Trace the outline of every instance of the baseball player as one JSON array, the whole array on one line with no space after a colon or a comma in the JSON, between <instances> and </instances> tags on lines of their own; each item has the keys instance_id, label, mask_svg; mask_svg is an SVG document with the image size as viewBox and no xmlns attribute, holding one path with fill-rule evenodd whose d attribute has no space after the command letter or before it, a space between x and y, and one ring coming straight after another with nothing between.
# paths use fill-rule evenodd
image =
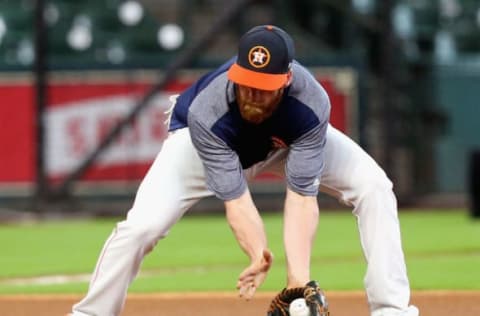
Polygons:
<instances>
[{"instance_id":1,"label":"baseball player","mask_svg":"<svg viewBox=\"0 0 480 316\"><path fill-rule=\"evenodd\" d=\"M287 281L285 287L272 301L268 312L269 316L288 315L288 304L296 298L304 297L313 316L328 316L328 302L318 284L310 275L311 253L319 215L317 196L319 190L331 195L352 208L357 218L361 244L368 265L364 283L372 316L419 316L418 308L409 305L410 291L401 242L396 202L391 182L372 158L350 139L329 124L330 105L327 93L306 68L294 60L294 45L290 36L278 27L264 25L253 28L240 38L238 55L202 77L176 99L169 123L169 134L153 164L139 187L133 205L124 221L119 222L106 242L99 258L86 296L73 307L73 316L104 316L119 315L123 307L128 287L136 275L143 259L192 205L201 198L213 195L224 201L227 220L240 246L251 262L240 274L236 286L241 297L249 300L264 280L272 264L273 256L269 249L263 223L248 188L248 182L261 172L268 171L283 176L286 184L284 211L284 245L286 257Z\"/></svg>"}]
</instances>

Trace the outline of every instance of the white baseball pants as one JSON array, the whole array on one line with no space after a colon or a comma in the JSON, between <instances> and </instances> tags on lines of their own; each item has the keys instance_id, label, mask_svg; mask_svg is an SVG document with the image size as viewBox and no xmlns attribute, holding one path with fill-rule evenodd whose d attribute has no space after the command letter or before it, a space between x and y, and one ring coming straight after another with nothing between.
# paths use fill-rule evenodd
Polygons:
<instances>
[{"instance_id":1,"label":"white baseball pants","mask_svg":"<svg viewBox=\"0 0 480 316\"><path fill-rule=\"evenodd\" d=\"M117 223L116 227L105 243L92 276L88 292L84 298L73 307L74 316L112 316L120 314L125 302L128 287L138 272L144 256L150 252L159 240L167 235L170 229L194 203L204 197L213 195L206 188L202 163L191 142L188 128L170 133L150 169L140 185L133 205L124 221ZM321 186L320 190L336 198L341 202L353 208L353 213L357 219L361 244L367 263L367 270L364 281L369 304L372 314L377 314L383 311L401 311L407 309L410 297L409 285L401 242L396 200L392 190L392 184L383 171L372 158L348 137L330 125L327 130L327 136L324 171L320 180ZM246 171L249 179L263 171L283 173L287 150L282 148L272 154L264 161L253 166Z\"/></svg>"}]
</instances>

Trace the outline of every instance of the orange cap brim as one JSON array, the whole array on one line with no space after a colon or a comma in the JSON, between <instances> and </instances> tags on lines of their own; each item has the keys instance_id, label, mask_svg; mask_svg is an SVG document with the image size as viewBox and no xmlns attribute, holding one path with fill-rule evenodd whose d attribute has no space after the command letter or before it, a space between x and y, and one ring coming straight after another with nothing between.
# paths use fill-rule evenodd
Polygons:
<instances>
[{"instance_id":1,"label":"orange cap brim","mask_svg":"<svg viewBox=\"0 0 480 316\"><path fill-rule=\"evenodd\" d=\"M287 74L270 74L258 72L253 71L242 67L235 63L228 69L228 79L232 81L237 84L254 88L262 90L266 90L270 91L277 90L281 88L286 84L287 80Z\"/></svg>"}]
</instances>

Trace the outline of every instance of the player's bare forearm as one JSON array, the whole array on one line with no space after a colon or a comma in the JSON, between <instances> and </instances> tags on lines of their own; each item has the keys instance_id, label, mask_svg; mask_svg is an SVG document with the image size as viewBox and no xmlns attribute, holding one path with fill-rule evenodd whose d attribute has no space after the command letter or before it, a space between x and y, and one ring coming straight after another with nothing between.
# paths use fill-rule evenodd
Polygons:
<instances>
[{"instance_id":1,"label":"player's bare forearm","mask_svg":"<svg viewBox=\"0 0 480 316\"><path fill-rule=\"evenodd\" d=\"M262 256L262 252L267 246L267 241L262 219L261 218L248 190L240 196L241 197L225 202L227 220L236 238L244 252L253 260Z\"/></svg>"},{"instance_id":2,"label":"player's bare forearm","mask_svg":"<svg viewBox=\"0 0 480 316\"><path fill-rule=\"evenodd\" d=\"M317 200L315 196L303 196L287 188L284 215L284 242L287 264L288 287L295 287L304 286L310 279L310 266L311 252L318 222L319 210Z\"/></svg>"},{"instance_id":3,"label":"player's bare forearm","mask_svg":"<svg viewBox=\"0 0 480 316\"><path fill-rule=\"evenodd\" d=\"M253 296L256 290L263 282L272 263L273 257L267 246L267 240L263 222L253 202L248 189L243 195L236 199L225 202L227 220L241 248L249 257L251 262L249 266L241 272L238 280L237 287L240 292L240 296L249 299Z\"/></svg>"}]
</instances>

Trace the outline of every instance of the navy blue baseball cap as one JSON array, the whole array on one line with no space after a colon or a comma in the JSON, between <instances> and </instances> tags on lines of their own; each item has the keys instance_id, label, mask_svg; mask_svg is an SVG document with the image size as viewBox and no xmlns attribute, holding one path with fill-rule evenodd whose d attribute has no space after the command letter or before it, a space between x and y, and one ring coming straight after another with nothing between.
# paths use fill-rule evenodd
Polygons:
<instances>
[{"instance_id":1,"label":"navy blue baseball cap","mask_svg":"<svg viewBox=\"0 0 480 316\"><path fill-rule=\"evenodd\" d=\"M241 85L252 87L258 89L270 91L280 89L287 83L288 75L294 55L294 46L292 38L284 31L278 27L270 25L261 25L253 28L246 33L240 38L237 59L235 63L229 68L228 75L229 80Z\"/></svg>"}]
</instances>

